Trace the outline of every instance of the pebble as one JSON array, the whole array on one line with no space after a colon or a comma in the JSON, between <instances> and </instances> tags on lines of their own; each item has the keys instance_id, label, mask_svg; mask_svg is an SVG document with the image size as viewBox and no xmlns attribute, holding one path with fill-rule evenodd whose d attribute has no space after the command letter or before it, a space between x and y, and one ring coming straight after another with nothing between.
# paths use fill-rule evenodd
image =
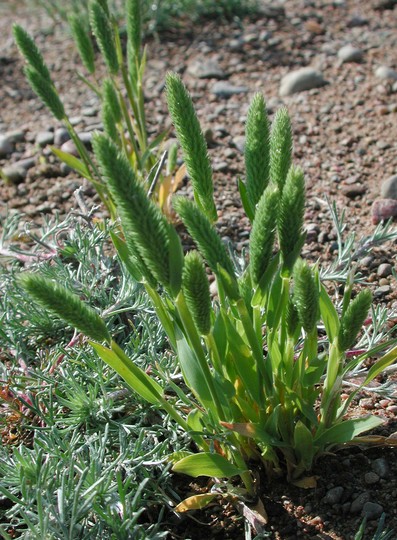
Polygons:
<instances>
[{"instance_id":1,"label":"pebble","mask_svg":"<svg viewBox=\"0 0 397 540\"><path fill-rule=\"evenodd\" d=\"M0 158L4 158L6 157L14 151L14 144L12 140L7 136L3 135L0 135Z\"/></svg>"},{"instance_id":2,"label":"pebble","mask_svg":"<svg viewBox=\"0 0 397 540\"><path fill-rule=\"evenodd\" d=\"M369 501L370 496L368 492L363 492L355 498L351 504L350 509L350 513L355 514L360 513L363 509L364 505Z\"/></svg>"},{"instance_id":3,"label":"pebble","mask_svg":"<svg viewBox=\"0 0 397 540\"><path fill-rule=\"evenodd\" d=\"M386 295L390 293L392 289L391 288L389 285L383 285L379 287L374 291L374 296L376 297L380 297Z\"/></svg>"},{"instance_id":4,"label":"pebble","mask_svg":"<svg viewBox=\"0 0 397 540\"><path fill-rule=\"evenodd\" d=\"M233 142L236 148L242 153L244 153L245 147L245 136L237 136L233 138Z\"/></svg>"},{"instance_id":5,"label":"pebble","mask_svg":"<svg viewBox=\"0 0 397 540\"><path fill-rule=\"evenodd\" d=\"M48 145L52 145L54 142L54 133L50 131L46 131L42 132L38 132L36 139L36 144L42 148L43 148Z\"/></svg>"},{"instance_id":6,"label":"pebble","mask_svg":"<svg viewBox=\"0 0 397 540\"><path fill-rule=\"evenodd\" d=\"M56 128L54 135L54 142L55 146L59 147L67 141L70 140L70 136L68 131L66 128L62 127L57 129Z\"/></svg>"},{"instance_id":7,"label":"pebble","mask_svg":"<svg viewBox=\"0 0 397 540\"><path fill-rule=\"evenodd\" d=\"M371 211L372 215L372 221L375 225L379 223L384 220L387 220L393 217L397 216L397 200L388 198L382 199L377 199L373 202Z\"/></svg>"},{"instance_id":8,"label":"pebble","mask_svg":"<svg viewBox=\"0 0 397 540\"><path fill-rule=\"evenodd\" d=\"M361 62L363 58L363 51L360 49L350 44L348 44L340 48L337 55L341 63L350 62Z\"/></svg>"},{"instance_id":9,"label":"pebble","mask_svg":"<svg viewBox=\"0 0 397 540\"><path fill-rule=\"evenodd\" d=\"M36 162L36 160L34 157L30 157L18 161L13 164L16 166L17 166L21 167L27 171L28 170L35 166Z\"/></svg>"},{"instance_id":10,"label":"pebble","mask_svg":"<svg viewBox=\"0 0 397 540\"><path fill-rule=\"evenodd\" d=\"M303 91L324 86L326 83L321 72L310 67L305 67L289 73L282 78L279 91L279 96L286 96Z\"/></svg>"},{"instance_id":11,"label":"pebble","mask_svg":"<svg viewBox=\"0 0 397 540\"><path fill-rule=\"evenodd\" d=\"M393 175L382 182L381 189L381 196L386 199L396 199L397 201L397 175Z\"/></svg>"},{"instance_id":12,"label":"pebble","mask_svg":"<svg viewBox=\"0 0 397 540\"><path fill-rule=\"evenodd\" d=\"M374 484L378 482L380 478L375 472L369 471L371 472L366 473L364 477L365 481L366 484L370 485Z\"/></svg>"},{"instance_id":13,"label":"pebble","mask_svg":"<svg viewBox=\"0 0 397 540\"><path fill-rule=\"evenodd\" d=\"M75 145L73 141L71 140L69 140L64 143L61 146L60 150L76 157L80 156Z\"/></svg>"},{"instance_id":14,"label":"pebble","mask_svg":"<svg viewBox=\"0 0 397 540\"><path fill-rule=\"evenodd\" d=\"M371 410L374 408L373 399L371 398L362 398L361 400L360 398L359 404L361 407L367 410Z\"/></svg>"},{"instance_id":15,"label":"pebble","mask_svg":"<svg viewBox=\"0 0 397 540\"><path fill-rule=\"evenodd\" d=\"M368 255L360 260L360 265L364 268L370 268L374 260L374 259L372 256Z\"/></svg>"},{"instance_id":16,"label":"pebble","mask_svg":"<svg viewBox=\"0 0 397 540\"><path fill-rule=\"evenodd\" d=\"M228 98L234 95L238 94L247 93L249 89L245 86L236 86L226 82L219 81L213 85L211 90L214 95L218 97L224 98Z\"/></svg>"},{"instance_id":17,"label":"pebble","mask_svg":"<svg viewBox=\"0 0 397 540\"><path fill-rule=\"evenodd\" d=\"M397 71L396 71L391 68L387 66L380 66L375 69L375 75L377 78L396 81L397 79Z\"/></svg>"},{"instance_id":18,"label":"pebble","mask_svg":"<svg viewBox=\"0 0 397 540\"><path fill-rule=\"evenodd\" d=\"M86 107L82 109L82 115L86 117L94 117L97 115L98 111L96 107Z\"/></svg>"},{"instance_id":19,"label":"pebble","mask_svg":"<svg viewBox=\"0 0 397 540\"><path fill-rule=\"evenodd\" d=\"M349 198L354 198L357 196L361 196L365 194L366 192L366 188L363 184L357 183L356 184L346 185L342 187L342 194Z\"/></svg>"},{"instance_id":20,"label":"pebble","mask_svg":"<svg viewBox=\"0 0 397 540\"><path fill-rule=\"evenodd\" d=\"M348 20L346 25L348 28L352 28L365 26L369 24L369 20L360 16L354 16L349 20Z\"/></svg>"},{"instance_id":21,"label":"pebble","mask_svg":"<svg viewBox=\"0 0 397 540\"><path fill-rule=\"evenodd\" d=\"M364 505L362 509L361 515L369 520L371 520L379 518L382 514L384 510L381 504L371 502L367 501Z\"/></svg>"},{"instance_id":22,"label":"pebble","mask_svg":"<svg viewBox=\"0 0 397 540\"><path fill-rule=\"evenodd\" d=\"M226 73L222 70L217 60L213 59L196 59L189 64L187 70L191 75L200 79L214 78L219 79L223 79L226 77Z\"/></svg>"},{"instance_id":23,"label":"pebble","mask_svg":"<svg viewBox=\"0 0 397 540\"><path fill-rule=\"evenodd\" d=\"M377 271L377 275L382 278L385 278L392 274L392 265L388 263L383 263L381 264L380 264Z\"/></svg>"},{"instance_id":24,"label":"pebble","mask_svg":"<svg viewBox=\"0 0 397 540\"><path fill-rule=\"evenodd\" d=\"M19 129L15 129L17 130L8 131L6 135L7 139L12 143L19 143L24 142L26 137L24 131Z\"/></svg>"},{"instance_id":25,"label":"pebble","mask_svg":"<svg viewBox=\"0 0 397 540\"><path fill-rule=\"evenodd\" d=\"M385 458L381 457L383 458L378 458L374 460L371 464L371 468L382 478L387 478L389 474L389 466Z\"/></svg>"},{"instance_id":26,"label":"pebble","mask_svg":"<svg viewBox=\"0 0 397 540\"><path fill-rule=\"evenodd\" d=\"M228 163L224 161L221 161L214 164L213 169L216 172L221 172L225 171L229 168L229 164Z\"/></svg>"},{"instance_id":27,"label":"pebble","mask_svg":"<svg viewBox=\"0 0 397 540\"><path fill-rule=\"evenodd\" d=\"M344 488L341 486L337 486L333 488L332 488L328 491L323 499L323 502L327 504L332 505L339 503L341 499L344 492Z\"/></svg>"},{"instance_id":28,"label":"pebble","mask_svg":"<svg viewBox=\"0 0 397 540\"><path fill-rule=\"evenodd\" d=\"M24 181L27 175L27 172L25 168L20 166L21 165L14 164L6 166L2 169L2 174L6 177L8 182L15 185L20 183Z\"/></svg>"}]
</instances>

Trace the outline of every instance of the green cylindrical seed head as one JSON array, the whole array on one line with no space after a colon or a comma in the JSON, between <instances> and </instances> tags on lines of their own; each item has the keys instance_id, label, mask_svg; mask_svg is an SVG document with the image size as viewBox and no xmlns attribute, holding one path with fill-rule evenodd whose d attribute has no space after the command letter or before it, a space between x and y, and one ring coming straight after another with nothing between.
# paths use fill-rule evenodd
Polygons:
<instances>
[{"instance_id":1,"label":"green cylindrical seed head","mask_svg":"<svg viewBox=\"0 0 397 540\"><path fill-rule=\"evenodd\" d=\"M105 132L113 142L115 142L118 146L119 142L119 135L116 124L111 107L105 102L103 102L102 105L101 115L104 129Z\"/></svg>"},{"instance_id":2,"label":"green cylindrical seed head","mask_svg":"<svg viewBox=\"0 0 397 540\"><path fill-rule=\"evenodd\" d=\"M279 187L280 193L282 193L287 176L289 170L292 162L292 132L290 120L287 109L285 108L281 108L276 113L272 126L270 140L270 179Z\"/></svg>"},{"instance_id":3,"label":"green cylindrical seed head","mask_svg":"<svg viewBox=\"0 0 397 540\"><path fill-rule=\"evenodd\" d=\"M24 72L27 79L32 88L37 95L50 110L57 120L63 120L65 117L65 111L63 105L55 88L49 80L42 77L42 75L35 69L29 65L24 67Z\"/></svg>"},{"instance_id":4,"label":"green cylindrical seed head","mask_svg":"<svg viewBox=\"0 0 397 540\"><path fill-rule=\"evenodd\" d=\"M189 253L185 257L184 266L182 276L182 289L185 296L186 302L195 324L198 330L201 335L206 335L210 332L211 326L210 314L211 312L211 304L209 284L204 265L200 255L194 251Z\"/></svg>"},{"instance_id":5,"label":"green cylindrical seed head","mask_svg":"<svg viewBox=\"0 0 397 540\"><path fill-rule=\"evenodd\" d=\"M192 182L196 203L205 214L211 222L216 221L217 217L217 213L213 197L213 190L212 171L207 149L205 138L200 126L191 98L186 89L179 76L175 74L169 73L166 79L166 94L169 111L182 149L187 170Z\"/></svg>"},{"instance_id":6,"label":"green cylindrical seed head","mask_svg":"<svg viewBox=\"0 0 397 540\"><path fill-rule=\"evenodd\" d=\"M39 303L45 308L92 339L99 342L107 341L110 344L111 338L103 320L99 316L93 309L82 302L79 297L68 290L52 281L37 274L28 274L20 275L20 282L23 288Z\"/></svg>"},{"instance_id":7,"label":"green cylindrical seed head","mask_svg":"<svg viewBox=\"0 0 397 540\"><path fill-rule=\"evenodd\" d=\"M301 325L307 333L312 332L316 326L319 316L319 291L314 278L312 272L307 263L300 259L298 259L295 265L293 274L294 280L294 301Z\"/></svg>"},{"instance_id":8,"label":"green cylindrical seed head","mask_svg":"<svg viewBox=\"0 0 397 540\"><path fill-rule=\"evenodd\" d=\"M286 319L287 332L289 337L293 337L300 321L299 322L299 317L297 309L295 304L292 298L290 297L288 302L286 314Z\"/></svg>"},{"instance_id":9,"label":"green cylindrical seed head","mask_svg":"<svg viewBox=\"0 0 397 540\"><path fill-rule=\"evenodd\" d=\"M372 303L372 295L369 289L363 289L349 305L342 319L339 331L338 340L340 350L345 351L353 346L358 334L362 327Z\"/></svg>"},{"instance_id":10,"label":"green cylindrical seed head","mask_svg":"<svg viewBox=\"0 0 397 540\"><path fill-rule=\"evenodd\" d=\"M303 173L301 169L291 166L285 184L278 209L278 218L277 223L279 243L283 259L283 269L291 273L293 266L300 253L304 239L303 231L303 227L305 196L305 185Z\"/></svg>"},{"instance_id":11,"label":"green cylindrical seed head","mask_svg":"<svg viewBox=\"0 0 397 540\"><path fill-rule=\"evenodd\" d=\"M247 193L252 207L255 208L268 184L269 180L269 157L270 153L269 146L269 123L267 114L265 101L262 94L258 93L254 97L248 112L246 126L245 155L246 181Z\"/></svg>"},{"instance_id":12,"label":"green cylindrical seed head","mask_svg":"<svg viewBox=\"0 0 397 540\"><path fill-rule=\"evenodd\" d=\"M141 15L140 2L142 0L126 0L126 5L125 9L126 15L126 21L127 33L128 41L131 46L134 53L137 57L139 57L141 45L142 27Z\"/></svg>"},{"instance_id":13,"label":"green cylindrical seed head","mask_svg":"<svg viewBox=\"0 0 397 540\"><path fill-rule=\"evenodd\" d=\"M121 121L122 117L122 112L120 104L119 97L113 83L110 78L104 80L102 88L102 94L103 102L107 104L107 106L111 109L114 120L117 124Z\"/></svg>"},{"instance_id":14,"label":"green cylindrical seed head","mask_svg":"<svg viewBox=\"0 0 397 540\"><path fill-rule=\"evenodd\" d=\"M44 80L51 81L51 77L42 55L31 36L20 26L14 23L13 28L13 35L18 48L30 66L39 73Z\"/></svg>"},{"instance_id":15,"label":"green cylindrical seed head","mask_svg":"<svg viewBox=\"0 0 397 540\"><path fill-rule=\"evenodd\" d=\"M218 270L218 264L228 272L232 276L234 276L234 271L232 263L224 245L221 239L208 219L193 202L181 196L173 198L173 205L176 211L180 216L187 228L190 234L197 245L201 254L212 271L216 274Z\"/></svg>"},{"instance_id":16,"label":"green cylindrical seed head","mask_svg":"<svg viewBox=\"0 0 397 540\"><path fill-rule=\"evenodd\" d=\"M119 152L117 147L106 135L96 134L93 139L93 148L101 170L117 207L125 234L128 247L135 254L144 262L145 268L149 270L148 281L152 276L167 289L172 288L175 295L177 287L176 283L181 281L182 268L175 268L170 259L171 227L159 209L148 197L141 184L137 179L125 155ZM178 272L178 275L171 275L171 268L174 268L173 273Z\"/></svg>"},{"instance_id":17,"label":"green cylindrical seed head","mask_svg":"<svg viewBox=\"0 0 397 540\"><path fill-rule=\"evenodd\" d=\"M257 286L266 270L271 259L274 243L277 219L277 213L279 198L278 190L272 186L269 186L262 195L258 203L252 228L250 236L250 271L253 285Z\"/></svg>"},{"instance_id":18,"label":"green cylindrical seed head","mask_svg":"<svg viewBox=\"0 0 397 540\"><path fill-rule=\"evenodd\" d=\"M90 22L92 30L109 71L113 74L117 73L119 69L119 65L113 32L111 23L106 13L97 0L93 0L90 4Z\"/></svg>"},{"instance_id":19,"label":"green cylindrical seed head","mask_svg":"<svg viewBox=\"0 0 397 540\"><path fill-rule=\"evenodd\" d=\"M74 14L69 16L68 20L73 38L82 61L88 72L92 74L95 72L95 54L91 38L82 18L78 15Z\"/></svg>"},{"instance_id":20,"label":"green cylindrical seed head","mask_svg":"<svg viewBox=\"0 0 397 540\"><path fill-rule=\"evenodd\" d=\"M167 175L171 175L174 170L177 164L178 145L174 142L170 147L168 152L167 167Z\"/></svg>"}]
</instances>

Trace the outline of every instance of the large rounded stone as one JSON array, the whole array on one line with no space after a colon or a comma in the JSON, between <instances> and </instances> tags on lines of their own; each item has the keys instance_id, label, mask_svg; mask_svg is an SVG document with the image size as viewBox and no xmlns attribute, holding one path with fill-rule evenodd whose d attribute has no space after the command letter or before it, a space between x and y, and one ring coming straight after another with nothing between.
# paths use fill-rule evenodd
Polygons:
<instances>
[{"instance_id":1,"label":"large rounded stone","mask_svg":"<svg viewBox=\"0 0 397 540\"><path fill-rule=\"evenodd\" d=\"M303 91L324 86L327 83L323 77L322 73L310 67L305 67L289 73L282 78L279 92L280 96L286 96Z\"/></svg>"},{"instance_id":2,"label":"large rounded stone","mask_svg":"<svg viewBox=\"0 0 397 540\"><path fill-rule=\"evenodd\" d=\"M382 182L381 189L381 196L386 199L397 199L397 175L393 175Z\"/></svg>"}]
</instances>

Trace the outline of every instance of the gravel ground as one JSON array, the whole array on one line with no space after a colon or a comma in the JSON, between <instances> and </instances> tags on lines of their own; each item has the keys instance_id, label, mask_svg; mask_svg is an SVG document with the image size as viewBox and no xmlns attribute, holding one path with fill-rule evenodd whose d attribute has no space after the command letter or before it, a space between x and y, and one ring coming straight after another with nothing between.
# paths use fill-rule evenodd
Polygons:
<instances>
[{"instance_id":1,"label":"gravel ground","mask_svg":"<svg viewBox=\"0 0 397 540\"><path fill-rule=\"evenodd\" d=\"M304 255L314 260L320 258L325 264L335 256L336 236L326 199L334 200L339 211L344 211L348 231L356 231L358 238L373 234L377 220L397 215L397 121L397 2L393 0L288 0L279 4L267 2L262 15L254 19L224 23L210 21L199 25L188 25L148 41L149 62L146 77L146 96L152 135L170 125L163 93L165 72L174 70L180 73L193 96L202 125L206 132L213 164L221 234L241 250L248 244L248 222L242 215L236 182L243 173L244 124L249 103L255 92L263 92L271 117L282 104L288 107L294 129L294 159L305 171L307 187L306 224L309 233ZM100 127L97 98L76 77L77 55L65 31L42 14L22 5L16 10L14 2L0 2L0 166L10 178L9 182L0 181L0 216L16 211L22 211L33 228L41 223L44 215L65 214L76 205L73 192L82 184L87 205L99 203L92 188L58 162L50 153L49 144L62 145L65 141L62 126L55 121L30 90L22 72L23 65L11 37L11 22L16 21L32 32L46 60L69 114L80 133L88 133ZM297 538L352 539L364 514L369 518L369 530L373 530L381 513L386 511L386 524L397 532L397 512L395 505L397 490L397 460L394 448L358 449L349 448L317 462L318 489L307 491L289 486L282 482L264 486L264 498L274 538L284 540ZM380 301L394 308L397 295L392 271L395 265L394 244L389 243L359 262L361 269ZM361 409L382 415L388 422L382 433L389 435L396 431L397 399L383 399L362 393L355 404L355 413ZM208 534L202 528L169 538L201 538ZM218 538L241 538L239 527L229 533L216 532Z\"/></svg>"}]
</instances>

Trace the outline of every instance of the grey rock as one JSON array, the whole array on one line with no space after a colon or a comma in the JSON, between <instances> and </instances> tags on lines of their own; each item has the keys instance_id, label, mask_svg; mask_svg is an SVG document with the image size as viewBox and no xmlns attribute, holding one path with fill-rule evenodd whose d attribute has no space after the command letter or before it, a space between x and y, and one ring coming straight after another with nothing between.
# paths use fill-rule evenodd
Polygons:
<instances>
[{"instance_id":1,"label":"grey rock","mask_svg":"<svg viewBox=\"0 0 397 540\"><path fill-rule=\"evenodd\" d=\"M348 44L340 48L337 55L341 63L350 62L358 62L362 61L363 57L363 51L360 49L350 44Z\"/></svg>"},{"instance_id":2,"label":"grey rock","mask_svg":"<svg viewBox=\"0 0 397 540\"><path fill-rule=\"evenodd\" d=\"M382 286L377 288L374 292L374 296L377 298L381 297L390 293L392 289L391 288L389 285L384 285Z\"/></svg>"},{"instance_id":3,"label":"grey rock","mask_svg":"<svg viewBox=\"0 0 397 540\"><path fill-rule=\"evenodd\" d=\"M342 187L342 192L346 197L351 198L355 198L355 197L364 195L366 191L366 186L363 186L365 185L359 183L355 183L355 184L346 185Z\"/></svg>"},{"instance_id":4,"label":"grey rock","mask_svg":"<svg viewBox=\"0 0 397 540\"><path fill-rule=\"evenodd\" d=\"M242 153L244 153L245 147L245 136L237 136L233 138L233 142L237 149Z\"/></svg>"},{"instance_id":5,"label":"grey rock","mask_svg":"<svg viewBox=\"0 0 397 540\"><path fill-rule=\"evenodd\" d=\"M73 141L71 140L69 140L67 141L61 145L61 151L65 152L74 156L78 158L79 154L75 145Z\"/></svg>"},{"instance_id":6,"label":"grey rock","mask_svg":"<svg viewBox=\"0 0 397 540\"><path fill-rule=\"evenodd\" d=\"M352 514L356 514L361 512L365 504L365 503L369 502L369 500L370 496L368 492L363 492L355 498L351 504L350 511Z\"/></svg>"},{"instance_id":7,"label":"grey rock","mask_svg":"<svg viewBox=\"0 0 397 540\"><path fill-rule=\"evenodd\" d=\"M382 182L381 189L381 196L386 199L396 199L397 201L397 175L393 175Z\"/></svg>"},{"instance_id":8,"label":"grey rock","mask_svg":"<svg viewBox=\"0 0 397 540\"><path fill-rule=\"evenodd\" d=\"M18 184L24 181L27 175L27 170L22 167L15 164L9 166L7 166L2 169L2 171L8 182L14 184Z\"/></svg>"},{"instance_id":9,"label":"grey rock","mask_svg":"<svg viewBox=\"0 0 397 540\"><path fill-rule=\"evenodd\" d=\"M349 19L346 26L349 28L352 28L365 26L369 24L369 20L360 16L356 15L357 16L353 16L350 20Z\"/></svg>"},{"instance_id":10,"label":"grey rock","mask_svg":"<svg viewBox=\"0 0 397 540\"><path fill-rule=\"evenodd\" d=\"M380 504L371 502L366 502L363 507L361 514L364 518L365 517L369 520L371 520L379 518L382 514L384 510L382 506Z\"/></svg>"},{"instance_id":11,"label":"grey rock","mask_svg":"<svg viewBox=\"0 0 397 540\"><path fill-rule=\"evenodd\" d=\"M390 470L389 471L389 466L385 458L376 458L371 464L372 469L382 478L387 478L389 474Z\"/></svg>"},{"instance_id":12,"label":"grey rock","mask_svg":"<svg viewBox=\"0 0 397 540\"><path fill-rule=\"evenodd\" d=\"M324 86L326 83L321 72L310 67L306 67L291 72L284 76L281 81L279 93L280 96L286 96L303 91Z\"/></svg>"},{"instance_id":13,"label":"grey rock","mask_svg":"<svg viewBox=\"0 0 397 540\"><path fill-rule=\"evenodd\" d=\"M90 132L83 132L79 134L79 137L82 143L89 149L91 149L92 144L93 131L88 131Z\"/></svg>"},{"instance_id":14,"label":"grey rock","mask_svg":"<svg viewBox=\"0 0 397 540\"><path fill-rule=\"evenodd\" d=\"M54 133L50 131L39 132L36 138L36 144L42 148L43 148L48 145L50 145L54 143Z\"/></svg>"},{"instance_id":15,"label":"grey rock","mask_svg":"<svg viewBox=\"0 0 397 540\"><path fill-rule=\"evenodd\" d=\"M13 164L16 166L21 167L27 171L28 170L35 166L36 162L36 159L33 157L29 157L31 158L26 158L18 161Z\"/></svg>"},{"instance_id":16,"label":"grey rock","mask_svg":"<svg viewBox=\"0 0 397 540\"><path fill-rule=\"evenodd\" d=\"M241 51L243 48L244 43L242 39L232 39L231 41L230 39L229 46L230 50L235 51Z\"/></svg>"},{"instance_id":17,"label":"grey rock","mask_svg":"<svg viewBox=\"0 0 397 540\"><path fill-rule=\"evenodd\" d=\"M387 66L380 66L375 69L375 75L377 78L394 81L397 81L397 71L396 71L391 68Z\"/></svg>"},{"instance_id":18,"label":"grey rock","mask_svg":"<svg viewBox=\"0 0 397 540\"><path fill-rule=\"evenodd\" d=\"M384 220L387 220L393 217L397 217L397 200L388 198L383 199L377 199L373 202L371 211L372 215L372 220L373 224L377 224Z\"/></svg>"},{"instance_id":19,"label":"grey rock","mask_svg":"<svg viewBox=\"0 0 397 540\"><path fill-rule=\"evenodd\" d=\"M228 163L224 161L219 161L221 162L216 162L213 167L214 171L217 172L221 172L225 171L229 168L229 164Z\"/></svg>"},{"instance_id":20,"label":"grey rock","mask_svg":"<svg viewBox=\"0 0 397 540\"><path fill-rule=\"evenodd\" d=\"M388 263L383 263L379 265L377 272L378 277L384 278L387 277L392 274L392 265Z\"/></svg>"},{"instance_id":21,"label":"grey rock","mask_svg":"<svg viewBox=\"0 0 397 540\"><path fill-rule=\"evenodd\" d=\"M96 116L98 112L97 108L93 107L87 107L82 109L82 115L86 117L94 117Z\"/></svg>"},{"instance_id":22,"label":"grey rock","mask_svg":"<svg viewBox=\"0 0 397 540\"><path fill-rule=\"evenodd\" d=\"M14 143L7 136L1 135L0 136L0 158L4 158L6 157L14 151Z\"/></svg>"},{"instance_id":23,"label":"grey rock","mask_svg":"<svg viewBox=\"0 0 397 540\"><path fill-rule=\"evenodd\" d=\"M364 477L365 481L366 484L371 485L375 484L379 481L380 477L374 472L370 471L371 472L366 473Z\"/></svg>"},{"instance_id":24,"label":"grey rock","mask_svg":"<svg viewBox=\"0 0 397 540\"><path fill-rule=\"evenodd\" d=\"M344 490L345 489L341 486L337 486L328 490L324 498L323 497L323 502L329 505L333 505L339 503L342 497Z\"/></svg>"},{"instance_id":25,"label":"grey rock","mask_svg":"<svg viewBox=\"0 0 397 540\"><path fill-rule=\"evenodd\" d=\"M374 260L374 259L372 256L368 255L360 260L360 265L364 268L370 268Z\"/></svg>"},{"instance_id":26,"label":"grey rock","mask_svg":"<svg viewBox=\"0 0 397 540\"><path fill-rule=\"evenodd\" d=\"M213 78L220 79L224 79L226 76L225 72L222 70L218 62L214 59L197 59L190 63L187 69L190 74L200 79Z\"/></svg>"},{"instance_id":27,"label":"grey rock","mask_svg":"<svg viewBox=\"0 0 397 540\"><path fill-rule=\"evenodd\" d=\"M25 140L25 132L21 130L17 129L7 132L6 136L8 140L12 143L17 143L24 142Z\"/></svg>"},{"instance_id":28,"label":"grey rock","mask_svg":"<svg viewBox=\"0 0 397 540\"><path fill-rule=\"evenodd\" d=\"M60 168L60 172L62 176L66 176L73 171L73 169L65 163L61 163Z\"/></svg>"},{"instance_id":29,"label":"grey rock","mask_svg":"<svg viewBox=\"0 0 397 540\"><path fill-rule=\"evenodd\" d=\"M228 98L234 95L239 94L246 93L248 92L248 88L244 86L236 86L226 82L219 81L213 85L212 89L212 93L218 97L224 98Z\"/></svg>"},{"instance_id":30,"label":"grey rock","mask_svg":"<svg viewBox=\"0 0 397 540\"><path fill-rule=\"evenodd\" d=\"M62 127L57 129L56 130L54 134L54 142L55 146L59 147L67 141L70 140L70 136L68 130Z\"/></svg>"}]
</instances>

